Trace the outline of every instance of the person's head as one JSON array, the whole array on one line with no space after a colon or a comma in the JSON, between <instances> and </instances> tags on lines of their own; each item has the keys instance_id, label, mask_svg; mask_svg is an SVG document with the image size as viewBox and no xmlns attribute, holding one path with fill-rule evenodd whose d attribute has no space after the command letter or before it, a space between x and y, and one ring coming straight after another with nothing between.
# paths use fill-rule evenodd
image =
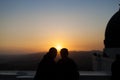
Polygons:
<instances>
[{"instance_id":1,"label":"person's head","mask_svg":"<svg viewBox=\"0 0 120 80\"><path fill-rule=\"evenodd\" d=\"M68 56L68 49L66 48L62 48L60 52L61 57L63 58L67 58Z\"/></svg>"},{"instance_id":2,"label":"person's head","mask_svg":"<svg viewBox=\"0 0 120 80\"><path fill-rule=\"evenodd\" d=\"M48 53L51 58L55 58L57 55L57 49L53 47L50 48Z\"/></svg>"}]
</instances>

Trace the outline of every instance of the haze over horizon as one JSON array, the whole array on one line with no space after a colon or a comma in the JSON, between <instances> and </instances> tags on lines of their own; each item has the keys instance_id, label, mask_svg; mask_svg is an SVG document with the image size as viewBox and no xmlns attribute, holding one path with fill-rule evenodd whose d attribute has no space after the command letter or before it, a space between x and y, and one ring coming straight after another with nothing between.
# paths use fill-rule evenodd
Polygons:
<instances>
[{"instance_id":1,"label":"haze over horizon","mask_svg":"<svg viewBox=\"0 0 120 80\"><path fill-rule=\"evenodd\" d=\"M82 50L86 51L91 50L103 50L104 46L103 42L104 38L104 34L106 26L109 20L115 12L116 13L119 9L119 0L34 0L0 0L0 38L0 51L17 52L38 52L47 51L51 47L65 47L69 49L71 51L78 51Z\"/></svg>"}]
</instances>

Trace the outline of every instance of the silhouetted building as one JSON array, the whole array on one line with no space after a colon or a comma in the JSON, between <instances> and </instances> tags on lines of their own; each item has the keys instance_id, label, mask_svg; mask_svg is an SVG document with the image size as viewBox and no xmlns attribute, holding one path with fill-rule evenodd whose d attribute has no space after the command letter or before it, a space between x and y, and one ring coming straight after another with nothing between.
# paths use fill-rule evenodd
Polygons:
<instances>
[{"instance_id":1,"label":"silhouetted building","mask_svg":"<svg viewBox=\"0 0 120 80\"><path fill-rule=\"evenodd\" d=\"M112 77L111 75L112 80L116 80L117 77L117 80L120 80L120 54L119 56L117 53L116 58L113 62L111 66L111 67Z\"/></svg>"},{"instance_id":2,"label":"silhouetted building","mask_svg":"<svg viewBox=\"0 0 120 80\"><path fill-rule=\"evenodd\" d=\"M99 69L103 71L111 72L111 66L113 61L114 61L116 54L119 54L120 56L120 37L119 39L120 35L120 10L118 10L111 18L108 22L107 26L106 27L105 34L104 47L105 45L103 52L103 57L101 57L101 59L102 61L100 66L102 67L99 67L103 69ZM95 60L96 64L93 64L96 66L92 68L96 68L93 70L97 70L99 66L100 65L96 63L99 63L99 61ZM97 58L94 59L99 58L99 56L95 54L93 55Z\"/></svg>"},{"instance_id":3,"label":"silhouetted building","mask_svg":"<svg viewBox=\"0 0 120 80\"><path fill-rule=\"evenodd\" d=\"M104 54L103 55L108 57L115 58L116 53L117 54L120 54L120 10L114 14L109 21L106 28L105 35L104 46L105 44Z\"/></svg>"}]
</instances>

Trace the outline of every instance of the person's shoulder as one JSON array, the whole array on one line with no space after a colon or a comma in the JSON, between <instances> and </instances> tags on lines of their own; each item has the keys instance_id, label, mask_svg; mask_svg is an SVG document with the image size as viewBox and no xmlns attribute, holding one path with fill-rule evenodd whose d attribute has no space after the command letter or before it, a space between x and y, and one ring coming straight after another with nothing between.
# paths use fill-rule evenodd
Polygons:
<instances>
[{"instance_id":1,"label":"person's shoulder","mask_svg":"<svg viewBox=\"0 0 120 80\"><path fill-rule=\"evenodd\" d=\"M68 58L69 61L74 62L74 60L70 58Z\"/></svg>"},{"instance_id":2,"label":"person's shoulder","mask_svg":"<svg viewBox=\"0 0 120 80\"><path fill-rule=\"evenodd\" d=\"M72 64L76 65L76 63L73 59L69 58L69 62Z\"/></svg>"},{"instance_id":3,"label":"person's shoulder","mask_svg":"<svg viewBox=\"0 0 120 80\"><path fill-rule=\"evenodd\" d=\"M62 59L61 59L56 62L58 63L62 62Z\"/></svg>"},{"instance_id":4,"label":"person's shoulder","mask_svg":"<svg viewBox=\"0 0 120 80\"><path fill-rule=\"evenodd\" d=\"M66 62L62 59L61 59L56 63L58 64L62 64Z\"/></svg>"}]
</instances>

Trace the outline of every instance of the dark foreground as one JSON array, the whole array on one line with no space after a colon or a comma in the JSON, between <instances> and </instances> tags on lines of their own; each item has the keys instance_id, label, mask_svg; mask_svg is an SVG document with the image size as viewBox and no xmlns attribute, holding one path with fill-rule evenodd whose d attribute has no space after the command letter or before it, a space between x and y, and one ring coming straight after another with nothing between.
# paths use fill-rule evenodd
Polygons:
<instances>
[{"instance_id":1,"label":"dark foreground","mask_svg":"<svg viewBox=\"0 0 120 80\"><path fill-rule=\"evenodd\" d=\"M34 75L35 71L20 71L22 72L14 71L0 71L0 80L33 80ZM96 72L92 71L84 71L80 72L80 80L110 80L110 74L105 72L98 72L94 71Z\"/></svg>"}]
</instances>

